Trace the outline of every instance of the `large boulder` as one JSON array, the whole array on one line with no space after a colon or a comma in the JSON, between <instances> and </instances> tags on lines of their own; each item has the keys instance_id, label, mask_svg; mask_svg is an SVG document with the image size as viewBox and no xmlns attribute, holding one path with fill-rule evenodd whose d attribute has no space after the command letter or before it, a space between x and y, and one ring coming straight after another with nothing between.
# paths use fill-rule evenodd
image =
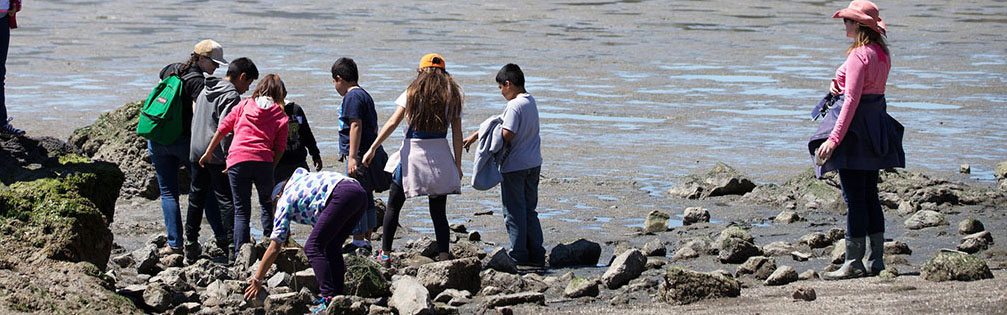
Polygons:
<instances>
[{"instance_id":1,"label":"large boulder","mask_svg":"<svg viewBox=\"0 0 1007 315\"><path fill-rule=\"evenodd\" d=\"M577 298L586 296L597 297L600 293L598 280L590 279L582 277L573 277L568 283L564 291L563 296L569 298Z\"/></svg>"},{"instance_id":2,"label":"large boulder","mask_svg":"<svg viewBox=\"0 0 1007 315\"><path fill-rule=\"evenodd\" d=\"M710 171L704 174L695 174L687 176L680 181L668 191L671 195L683 198L694 199L704 198L727 195L742 195L753 190L756 186L752 181L728 165L721 163L717 163Z\"/></svg>"},{"instance_id":3,"label":"large boulder","mask_svg":"<svg viewBox=\"0 0 1007 315\"><path fill-rule=\"evenodd\" d=\"M667 231L669 226L670 215L661 211L653 210L648 215L645 220L644 227L644 232L648 233L652 233L663 232Z\"/></svg>"},{"instance_id":4,"label":"large boulder","mask_svg":"<svg viewBox=\"0 0 1007 315\"><path fill-rule=\"evenodd\" d=\"M922 266L920 274L922 278L932 281L972 281L993 278L993 275L985 261L981 259L966 253L949 251L942 251Z\"/></svg>"},{"instance_id":5,"label":"large boulder","mask_svg":"<svg viewBox=\"0 0 1007 315\"><path fill-rule=\"evenodd\" d=\"M573 242L561 243L552 248L549 254L549 266L556 268L576 266L596 266L601 254L601 248L600 244L584 239L579 239Z\"/></svg>"},{"instance_id":6,"label":"large boulder","mask_svg":"<svg viewBox=\"0 0 1007 315\"><path fill-rule=\"evenodd\" d=\"M752 243L743 239L737 238L728 238L721 243L721 247L717 257L721 263L736 264L745 262L748 258L753 256L762 255L762 251Z\"/></svg>"},{"instance_id":7,"label":"large boulder","mask_svg":"<svg viewBox=\"0 0 1007 315\"><path fill-rule=\"evenodd\" d=\"M958 233L961 235L965 235L972 234L980 232L985 231L985 228L982 222L973 218L972 218L961 221L958 226Z\"/></svg>"},{"instance_id":8,"label":"large boulder","mask_svg":"<svg viewBox=\"0 0 1007 315\"><path fill-rule=\"evenodd\" d=\"M905 221L904 224L906 228L914 230L932 227L947 225L949 224L945 215L935 211L927 210L923 210L917 212Z\"/></svg>"},{"instance_id":9,"label":"large boulder","mask_svg":"<svg viewBox=\"0 0 1007 315\"><path fill-rule=\"evenodd\" d=\"M466 290L470 292L478 292L480 288L481 282L480 277L481 263L477 257L444 261L421 266L417 272L417 279L427 288L431 295L436 295L447 289Z\"/></svg>"},{"instance_id":10,"label":"large boulder","mask_svg":"<svg viewBox=\"0 0 1007 315\"><path fill-rule=\"evenodd\" d=\"M303 314L309 312L309 306L311 302L311 295L306 291L302 291L298 292L294 292L278 294L273 294L268 296L265 301L265 309L267 314Z\"/></svg>"},{"instance_id":11,"label":"large boulder","mask_svg":"<svg viewBox=\"0 0 1007 315\"><path fill-rule=\"evenodd\" d=\"M388 302L389 306L397 310L398 314L407 315L433 314L434 308L429 291L415 278L408 276L400 276L393 280L391 288L392 295Z\"/></svg>"},{"instance_id":12,"label":"large boulder","mask_svg":"<svg viewBox=\"0 0 1007 315\"><path fill-rule=\"evenodd\" d=\"M732 278L717 274L700 273L675 267L668 269L664 276L664 284L660 287L659 296L666 302L671 304L682 305L693 303L705 299L727 297L736 297L740 295L741 284L736 280Z\"/></svg>"},{"instance_id":13,"label":"large boulder","mask_svg":"<svg viewBox=\"0 0 1007 315\"><path fill-rule=\"evenodd\" d=\"M689 207L684 210L683 217L683 225L690 225L698 223L705 223L710 221L711 216L708 209L700 207Z\"/></svg>"},{"instance_id":14,"label":"large boulder","mask_svg":"<svg viewBox=\"0 0 1007 315\"><path fill-rule=\"evenodd\" d=\"M643 253L636 249L632 249L625 252L616 257L615 259L601 278L602 283L609 289L616 289L628 283L632 280L640 276L646 269L647 258Z\"/></svg>"},{"instance_id":15,"label":"large boulder","mask_svg":"<svg viewBox=\"0 0 1007 315\"><path fill-rule=\"evenodd\" d=\"M514 274L518 273L518 268L515 262L509 255L505 249L501 247L498 247L491 252L488 260L486 264L487 268L496 270L502 272L510 273Z\"/></svg>"},{"instance_id":16,"label":"large boulder","mask_svg":"<svg viewBox=\"0 0 1007 315\"><path fill-rule=\"evenodd\" d=\"M147 140L137 135L136 128L143 101L139 101L126 104L114 110L101 115L92 125L75 130L67 142L80 149L83 154L95 160L113 163L126 174L121 189L121 194L128 196L140 196L150 199L155 199L160 195L155 173L147 149ZM180 180L180 189L187 192L190 182Z\"/></svg>"}]
</instances>

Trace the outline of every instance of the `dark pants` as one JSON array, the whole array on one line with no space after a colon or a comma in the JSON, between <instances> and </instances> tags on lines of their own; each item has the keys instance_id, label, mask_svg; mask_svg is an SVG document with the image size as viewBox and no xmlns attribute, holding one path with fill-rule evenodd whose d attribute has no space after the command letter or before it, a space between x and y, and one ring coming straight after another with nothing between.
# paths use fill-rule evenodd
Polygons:
<instances>
[{"instance_id":1,"label":"dark pants","mask_svg":"<svg viewBox=\"0 0 1007 315\"><path fill-rule=\"evenodd\" d=\"M390 252L392 248L392 244L397 227L401 209L406 199L402 187L398 184L393 182L390 187L389 192L389 204L383 220L382 251L386 252ZM433 223L437 245L440 252L449 252L450 232L446 215L446 195L439 196L429 196L429 211Z\"/></svg>"},{"instance_id":2,"label":"dark pants","mask_svg":"<svg viewBox=\"0 0 1007 315\"><path fill-rule=\"evenodd\" d=\"M502 201L504 208L505 223L512 247L510 256L518 262L544 262L546 251L543 246L543 235L537 211L539 177L541 166L513 172L502 173L503 180L501 184Z\"/></svg>"},{"instance_id":3,"label":"dark pants","mask_svg":"<svg viewBox=\"0 0 1007 315\"><path fill-rule=\"evenodd\" d=\"M234 211L233 194L231 188L228 174L224 173L226 165L220 164L209 164L207 167L216 200L219 207L219 213L221 217L221 224L226 234L226 240L233 245L234 235Z\"/></svg>"},{"instance_id":4,"label":"dark pants","mask_svg":"<svg viewBox=\"0 0 1007 315\"><path fill-rule=\"evenodd\" d=\"M305 253L314 271L322 297L330 297L344 294L344 285L345 267L341 250L342 245L362 215L366 207L366 193L359 185L351 181L342 181L333 190L325 207L320 213L316 222L304 246Z\"/></svg>"},{"instance_id":5,"label":"dark pants","mask_svg":"<svg viewBox=\"0 0 1007 315\"><path fill-rule=\"evenodd\" d=\"M274 182L277 183L289 179L297 168L303 168L308 169L308 165L306 161L298 164L289 164L279 163L276 167L274 173Z\"/></svg>"},{"instance_id":6,"label":"dark pants","mask_svg":"<svg viewBox=\"0 0 1007 315\"><path fill-rule=\"evenodd\" d=\"M273 218L271 194L273 187L273 162L247 161L233 165L228 171L229 178L234 204L234 239L236 251L240 249L243 244L250 241L251 193L253 182L257 191L261 208L261 224L264 236L268 237L272 233Z\"/></svg>"},{"instance_id":7,"label":"dark pants","mask_svg":"<svg viewBox=\"0 0 1007 315\"><path fill-rule=\"evenodd\" d=\"M178 203L179 194L178 173L182 166L188 167L189 143L188 138L180 138L170 145L164 145L148 140L148 150L156 175L160 192L161 206L167 234L167 244L173 248L181 248L183 244L182 223L179 202Z\"/></svg>"},{"instance_id":8,"label":"dark pants","mask_svg":"<svg viewBox=\"0 0 1007 315\"><path fill-rule=\"evenodd\" d=\"M879 197L878 187L879 171L875 170L859 170L839 169L839 176L844 199L848 206L847 221L847 237L864 237L871 234L884 232L884 216Z\"/></svg>"},{"instance_id":9,"label":"dark pants","mask_svg":"<svg viewBox=\"0 0 1007 315\"><path fill-rule=\"evenodd\" d=\"M6 124L8 116L5 99L5 88L6 66L10 41L9 15L5 14L0 20L0 125Z\"/></svg>"},{"instance_id":10,"label":"dark pants","mask_svg":"<svg viewBox=\"0 0 1007 315\"><path fill-rule=\"evenodd\" d=\"M214 186L211 178L213 171L212 169L199 167L198 163L193 163L190 172L191 179L187 213L185 221L185 238L190 242L198 242L204 211L208 223L213 231L215 237L219 240L227 239L227 232L222 223L219 202L214 193ZM218 174L222 176L225 174Z\"/></svg>"}]
</instances>

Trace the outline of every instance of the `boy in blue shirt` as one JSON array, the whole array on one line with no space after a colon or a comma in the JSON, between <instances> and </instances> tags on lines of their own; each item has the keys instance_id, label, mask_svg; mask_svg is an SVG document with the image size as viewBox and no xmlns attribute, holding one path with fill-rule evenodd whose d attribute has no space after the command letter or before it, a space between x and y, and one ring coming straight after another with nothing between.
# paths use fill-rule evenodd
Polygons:
<instances>
[{"instance_id":1,"label":"boy in blue shirt","mask_svg":"<svg viewBox=\"0 0 1007 315\"><path fill-rule=\"evenodd\" d=\"M546 251L543 246L543 234L536 210L538 199L538 187L542 161L539 131L539 117L535 100L524 88L524 74L517 64L506 64L498 73L495 79L502 94L508 102L502 116L502 133L508 154L500 166L500 171L503 179L501 185L502 202L504 207L505 222L512 248L509 254L519 265L544 267ZM463 144L467 151L471 144L478 140L478 131L464 140Z\"/></svg>"},{"instance_id":2,"label":"boy in blue shirt","mask_svg":"<svg viewBox=\"0 0 1007 315\"><path fill-rule=\"evenodd\" d=\"M366 176L363 166L360 162L360 158L377 138L378 124L377 116L373 100L367 92L359 86L358 81L359 76L357 67L353 59L344 57L337 60L331 67L334 88L343 97L340 109L339 123L340 161L346 160L347 174L351 177L366 182L362 179ZM373 196L373 188L364 186L368 196L367 210L356 227L353 231L353 242L346 247L344 252L353 252L358 248L365 248L367 252L371 249L370 236L377 224L376 208Z\"/></svg>"}]
</instances>

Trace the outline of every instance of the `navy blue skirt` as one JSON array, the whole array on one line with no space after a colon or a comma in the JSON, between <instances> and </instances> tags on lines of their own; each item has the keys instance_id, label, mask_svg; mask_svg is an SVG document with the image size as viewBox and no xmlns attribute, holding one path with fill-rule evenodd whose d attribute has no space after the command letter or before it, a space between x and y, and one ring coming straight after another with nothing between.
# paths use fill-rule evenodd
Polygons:
<instances>
[{"instance_id":1,"label":"navy blue skirt","mask_svg":"<svg viewBox=\"0 0 1007 315\"><path fill-rule=\"evenodd\" d=\"M858 106L843 140L836 148L831 157L821 166L815 166L816 174L819 178L824 174L841 169L864 170L878 170L898 167L905 168L905 156L902 144L904 129L903 125L890 116L886 110L886 101L883 94L868 94L862 95ZM828 139L834 127L845 98L841 94L830 109L814 134L808 142L808 148L813 161L815 153L821 144Z\"/></svg>"}]
</instances>

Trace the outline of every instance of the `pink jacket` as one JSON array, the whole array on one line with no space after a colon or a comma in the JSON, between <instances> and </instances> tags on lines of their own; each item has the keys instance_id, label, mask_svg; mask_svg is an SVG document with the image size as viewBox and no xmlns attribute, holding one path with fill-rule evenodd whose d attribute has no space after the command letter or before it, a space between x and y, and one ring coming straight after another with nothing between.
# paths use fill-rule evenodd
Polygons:
<instances>
[{"instance_id":1,"label":"pink jacket","mask_svg":"<svg viewBox=\"0 0 1007 315\"><path fill-rule=\"evenodd\" d=\"M851 51L843 65L837 70L835 79L838 83L841 91L845 94L845 100L834 128L828 140L837 145L843 140L859 104L862 94L883 94L891 66L890 58L878 44L872 44L857 48Z\"/></svg>"},{"instance_id":2,"label":"pink jacket","mask_svg":"<svg viewBox=\"0 0 1007 315\"><path fill-rule=\"evenodd\" d=\"M217 131L222 134L235 133L227 154L226 161L227 169L240 162L255 161L273 162L274 152L285 150L288 133L287 118L282 106L274 103L270 99L261 97L256 100L247 98L233 108L231 112L220 122Z\"/></svg>"}]
</instances>

